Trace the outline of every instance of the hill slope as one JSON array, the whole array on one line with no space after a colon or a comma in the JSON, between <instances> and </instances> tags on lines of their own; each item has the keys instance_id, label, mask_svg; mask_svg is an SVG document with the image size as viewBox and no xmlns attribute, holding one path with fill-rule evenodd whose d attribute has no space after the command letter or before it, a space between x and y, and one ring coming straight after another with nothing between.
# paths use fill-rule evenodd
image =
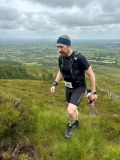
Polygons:
<instances>
[{"instance_id":1,"label":"hill slope","mask_svg":"<svg viewBox=\"0 0 120 160\"><path fill-rule=\"evenodd\" d=\"M64 134L67 121L66 116L66 106L64 94L65 94L63 83L58 86L57 91L55 95L51 95L49 91L50 85L51 83L48 81L24 80L0 80L0 90L1 102L7 103L3 100L11 98L13 99L20 98L23 102L30 101L30 107L34 107L33 106L37 108L37 129L35 134L30 133L35 136L31 140L37 150L38 154L38 159L51 160L112 160L119 160L120 154L120 130L119 123L120 125L119 103L112 100L103 92L98 89L98 94L99 98L96 105L100 114L99 116L90 116L89 112L89 108L87 105L85 96L79 108L80 116L79 114L80 125L79 129L74 131L72 138L67 142L64 138ZM9 120L13 117L9 116ZM28 135L28 141L30 138ZM10 103L11 105L12 101L8 103ZM1 140L1 145L3 144Z\"/></svg>"}]
</instances>

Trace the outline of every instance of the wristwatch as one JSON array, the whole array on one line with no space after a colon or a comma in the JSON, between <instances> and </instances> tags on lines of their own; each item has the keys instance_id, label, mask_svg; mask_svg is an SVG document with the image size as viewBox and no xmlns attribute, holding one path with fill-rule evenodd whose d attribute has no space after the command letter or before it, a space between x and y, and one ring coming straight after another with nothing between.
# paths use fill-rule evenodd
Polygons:
<instances>
[{"instance_id":1,"label":"wristwatch","mask_svg":"<svg viewBox=\"0 0 120 160\"><path fill-rule=\"evenodd\" d=\"M53 86L55 86L55 88L58 84L57 80L56 82L55 80L52 85Z\"/></svg>"}]
</instances>

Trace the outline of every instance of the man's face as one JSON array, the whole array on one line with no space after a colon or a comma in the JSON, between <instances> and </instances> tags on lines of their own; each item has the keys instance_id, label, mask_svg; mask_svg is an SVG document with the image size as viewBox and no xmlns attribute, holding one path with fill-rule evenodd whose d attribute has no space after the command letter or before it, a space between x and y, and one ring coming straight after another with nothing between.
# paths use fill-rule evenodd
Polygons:
<instances>
[{"instance_id":1,"label":"man's face","mask_svg":"<svg viewBox=\"0 0 120 160\"><path fill-rule=\"evenodd\" d=\"M57 44L57 48L59 53L64 56L66 56L70 53L69 52L70 47L66 45L61 44Z\"/></svg>"}]
</instances>

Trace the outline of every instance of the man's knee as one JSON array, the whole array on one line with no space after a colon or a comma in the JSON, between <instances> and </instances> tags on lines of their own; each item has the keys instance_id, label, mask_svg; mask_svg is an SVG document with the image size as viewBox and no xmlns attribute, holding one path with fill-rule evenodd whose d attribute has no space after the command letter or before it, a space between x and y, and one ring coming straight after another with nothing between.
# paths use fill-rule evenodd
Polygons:
<instances>
[{"instance_id":1,"label":"man's knee","mask_svg":"<svg viewBox=\"0 0 120 160\"><path fill-rule=\"evenodd\" d=\"M71 109L67 109L68 116L73 117L74 117L75 112L74 114L74 110Z\"/></svg>"},{"instance_id":2,"label":"man's knee","mask_svg":"<svg viewBox=\"0 0 120 160\"><path fill-rule=\"evenodd\" d=\"M74 105L70 103L68 106L67 111L67 112L70 117L74 117L76 113L77 106Z\"/></svg>"}]
</instances>

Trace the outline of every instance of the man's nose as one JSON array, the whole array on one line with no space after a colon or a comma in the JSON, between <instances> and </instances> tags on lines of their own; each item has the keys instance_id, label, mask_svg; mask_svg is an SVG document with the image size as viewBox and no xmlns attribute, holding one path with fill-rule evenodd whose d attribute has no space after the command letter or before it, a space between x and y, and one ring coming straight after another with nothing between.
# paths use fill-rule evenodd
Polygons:
<instances>
[{"instance_id":1,"label":"man's nose","mask_svg":"<svg viewBox=\"0 0 120 160\"><path fill-rule=\"evenodd\" d=\"M59 53L61 50L60 46L58 49Z\"/></svg>"}]
</instances>

